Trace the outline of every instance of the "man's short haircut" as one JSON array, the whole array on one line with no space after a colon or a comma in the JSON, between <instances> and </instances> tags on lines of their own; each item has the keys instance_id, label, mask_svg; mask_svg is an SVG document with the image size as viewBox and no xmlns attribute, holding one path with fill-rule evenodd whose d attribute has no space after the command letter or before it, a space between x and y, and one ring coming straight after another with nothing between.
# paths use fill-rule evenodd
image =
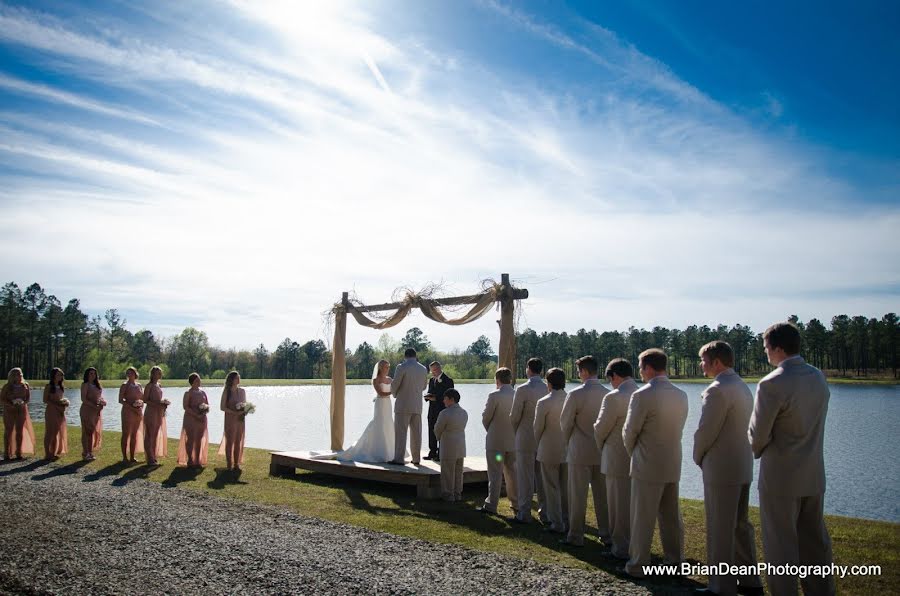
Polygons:
<instances>
[{"instance_id":1,"label":"man's short haircut","mask_svg":"<svg viewBox=\"0 0 900 596\"><path fill-rule=\"evenodd\" d=\"M720 340L714 340L704 345L699 351L699 356L706 359L711 363L715 360L719 360L722 365L730 368L734 366L735 359L734 350L727 342Z\"/></svg>"},{"instance_id":2,"label":"man's short haircut","mask_svg":"<svg viewBox=\"0 0 900 596\"><path fill-rule=\"evenodd\" d=\"M511 384L512 380L512 373L510 369L505 367L501 367L496 370L495 375L495 379L502 384Z\"/></svg>"},{"instance_id":3,"label":"man's short haircut","mask_svg":"<svg viewBox=\"0 0 900 596\"><path fill-rule=\"evenodd\" d=\"M444 398L451 398L454 402L459 403L461 397L459 393L456 389L451 388L445 391L443 395Z\"/></svg>"},{"instance_id":4,"label":"man's short haircut","mask_svg":"<svg viewBox=\"0 0 900 596\"><path fill-rule=\"evenodd\" d=\"M429 368L434 367L442 368L442 367L441 363L435 360L430 363Z\"/></svg>"},{"instance_id":5,"label":"man's short haircut","mask_svg":"<svg viewBox=\"0 0 900 596\"><path fill-rule=\"evenodd\" d=\"M615 358L608 363L605 372L605 377L610 380L614 374L622 378L633 377L633 367L630 362L623 358Z\"/></svg>"},{"instance_id":6,"label":"man's short haircut","mask_svg":"<svg viewBox=\"0 0 900 596\"><path fill-rule=\"evenodd\" d=\"M658 348L652 348L642 352L639 356L639 365L642 369L644 365L649 366L658 372L662 372L666 371L667 365L667 356L664 351Z\"/></svg>"},{"instance_id":7,"label":"man's short haircut","mask_svg":"<svg viewBox=\"0 0 900 596\"><path fill-rule=\"evenodd\" d=\"M594 376L598 374L599 370L599 364L595 357L591 355L587 355L576 360L576 365L579 370L585 370L589 375Z\"/></svg>"},{"instance_id":8,"label":"man's short haircut","mask_svg":"<svg viewBox=\"0 0 900 596\"><path fill-rule=\"evenodd\" d=\"M404 353L404 357L407 358L413 358L417 356L417 351L413 348L407 348Z\"/></svg>"},{"instance_id":9,"label":"man's short haircut","mask_svg":"<svg viewBox=\"0 0 900 596\"><path fill-rule=\"evenodd\" d=\"M782 348L787 355L795 355L800 353L801 337L799 329L793 324L789 322L780 322L774 324L767 328L763 335L764 341L768 343L771 348Z\"/></svg>"},{"instance_id":10,"label":"man's short haircut","mask_svg":"<svg viewBox=\"0 0 900 596\"><path fill-rule=\"evenodd\" d=\"M553 390L557 390L564 389L566 384L566 374L561 368L551 368L547 373L546 378L547 382Z\"/></svg>"},{"instance_id":11,"label":"man's short haircut","mask_svg":"<svg viewBox=\"0 0 900 596\"><path fill-rule=\"evenodd\" d=\"M539 375L543 370L543 363L541 359L532 357L528 359L527 364L527 368L533 373Z\"/></svg>"}]
</instances>

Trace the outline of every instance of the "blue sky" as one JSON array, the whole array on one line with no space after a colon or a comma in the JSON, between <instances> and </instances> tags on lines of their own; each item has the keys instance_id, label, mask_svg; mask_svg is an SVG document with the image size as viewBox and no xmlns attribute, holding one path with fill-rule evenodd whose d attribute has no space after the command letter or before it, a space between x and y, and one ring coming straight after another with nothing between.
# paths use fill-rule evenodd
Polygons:
<instances>
[{"instance_id":1,"label":"blue sky","mask_svg":"<svg viewBox=\"0 0 900 596\"><path fill-rule=\"evenodd\" d=\"M541 331L741 323L760 328L793 312L805 319L843 313L877 316L897 309L900 292L900 210L899 9L896 3L737 5L732 3L360 2L251 1L172 3L90 2L0 2L0 204L16 226L0 238L2 279L41 284L63 300L77 296L89 310L119 307L133 328L145 326L165 335L191 324L205 329L215 343L240 347L325 336L322 313L346 289L369 301L384 302L396 287L442 281L451 292L471 293L481 279L507 271L531 292L523 323ZM440 348L464 347L481 332L497 340L491 316L464 328L439 327L417 316L394 332L419 324ZM378 333L352 328L347 342L377 341Z\"/></svg>"}]
</instances>

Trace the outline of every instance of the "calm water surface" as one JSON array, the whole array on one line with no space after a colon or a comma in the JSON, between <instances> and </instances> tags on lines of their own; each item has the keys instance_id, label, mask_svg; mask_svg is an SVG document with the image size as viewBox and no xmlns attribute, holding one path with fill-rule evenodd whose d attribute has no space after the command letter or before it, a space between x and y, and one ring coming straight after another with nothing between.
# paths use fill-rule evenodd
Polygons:
<instances>
[{"instance_id":1,"label":"calm water surface","mask_svg":"<svg viewBox=\"0 0 900 596\"><path fill-rule=\"evenodd\" d=\"M827 486L825 512L841 515L900 522L900 386L883 386L832 385L825 440ZM326 386L289 386L285 387L246 387L248 399L257 405L257 412L248 417L246 435L247 446L273 450L327 450L329 443L329 409L330 389ZM676 384L690 395L690 408L683 439L683 468L680 488L682 496L701 499L703 495L701 471L692 461L693 433L699 421L701 384ZM493 385L457 385L462 397L461 404L469 413L470 420L466 433L468 455L484 455L485 432L480 422L480 414ZM347 386L346 409L346 446L352 444L365 428L373 415L372 389L367 386ZM181 405L185 388L165 388L164 395L173 402L167 415L168 434L175 439L180 435L183 413ZM211 409L209 416L210 440L217 443L221 438L224 415L218 408L222 389L213 387L208 390ZM120 406L116 402L118 388L106 388L103 395L109 403L104 413L104 429L121 430ZM78 389L67 389L66 396L72 403L67 415L70 424L79 424L80 393ZM43 420L44 404L32 403L31 414L35 420ZM755 487L751 492L752 504L759 504ZM34 391L34 402L40 402L40 391ZM427 429L423 428L423 442L427 447Z\"/></svg>"}]
</instances>

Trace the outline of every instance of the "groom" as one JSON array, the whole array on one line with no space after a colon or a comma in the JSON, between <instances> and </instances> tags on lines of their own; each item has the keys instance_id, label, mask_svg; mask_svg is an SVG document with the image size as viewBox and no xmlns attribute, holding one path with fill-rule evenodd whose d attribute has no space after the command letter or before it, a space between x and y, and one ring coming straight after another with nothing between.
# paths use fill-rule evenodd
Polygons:
<instances>
[{"instance_id":1,"label":"groom","mask_svg":"<svg viewBox=\"0 0 900 596\"><path fill-rule=\"evenodd\" d=\"M413 464L419 464L421 455L421 434L422 428L421 415L423 407L422 393L427 385L427 369L417 361L415 348L407 348L404 354L405 360L397 366L391 385L392 393L396 399L394 410L395 440L395 449L394 460L390 463L404 465L407 430L410 429L410 449Z\"/></svg>"}]
</instances>

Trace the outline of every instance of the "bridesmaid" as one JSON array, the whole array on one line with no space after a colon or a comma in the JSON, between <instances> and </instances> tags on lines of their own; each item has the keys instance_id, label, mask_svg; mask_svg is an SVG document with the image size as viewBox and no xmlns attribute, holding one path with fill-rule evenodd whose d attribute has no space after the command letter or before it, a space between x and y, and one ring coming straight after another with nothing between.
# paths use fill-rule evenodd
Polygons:
<instances>
[{"instance_id":1,"label":"bridesmaid","mask_svg":"<svg viewBox=\"0 0 900 596\"><path fill-rule=\"evenodd\" d=\"M232 371L227 375L221 399L221 410L225 412L224 433L219 450L220 455L224 452L226 458L228 470L240 471L243 463L243 455L245 431L245 419L246 415L243 411L243 406L246 402L246 392L240 385L240 377L238 371Z\"/></svg>"},{"instance_id":2,"label":"bridesmaid","mask_svg":"<svg viewBox=\"0 0 900 596\"><path fill-rule=\"evenodd\" d=\"M23 459L23 455L34 455L35 436L28 409L28 403L30 399L30 386L24 382L22 370L17 367L9 371L7 383L0 390L0 402L3 406L4 432L4 455L6 460L15 459L19 460Z\"/></svg>"},{"instance_id":3,"label":"bridesmaid","mask_svg":"<svg viewBox=\"0 0 900 596\"><path fill-rule=\"evenodd\" d=\"M82 457L89 462L95 459L94 452L99 450L102 445L102 409L107 405L102 396L102 388L96 368L90 367L85 370L81 387L81 402L80 415L82 427Z\"/></svg>"},{"instance_id":4,"label":"bridesmaid","mask_svg":"<svg viewBox=\"0 0 900 596\"><path fill-rule=\"evenodd\" d=\"M206 466L208 458L208 431L207 414L209 410L209 403L206 393L201 388L201 379L199 374L192 372L188 379L191 387L184 395L183 400L184 413L183 426L180 439L177 460L178 465L196 468Z\"/></svg>"},{"instance_id":5,"label":"bridesmaid","mask_svg":"<svg viewBox=\"0 0 900 596\"><path fill-rule=\"evenodd\" d=\"M65 414L69 404L68 400L64 398L64 372L59 368L52 368L50 382L45 388L43 394L43 401L46 405L45 414L45 435L44 440L45 460L54 461L68 452L68 444L66 418Z\"/></svg>"},{"instance_id":6,"label":"bridesmaid","mask_svg":"<svg viewBox=\"0 0 900 596\"><path fill-rule=\"evenodd\" d=\"M126 371L127 381L121 385L118 400L122 407L122 426L121 449L124 462L136 463L135 452L142 453L143 449L141 433L143 418L143 388L136 381L138 377L137 369L130 367Z\"/></svg>"},{"instance_id":7,"label":"bridesmaid","mask_svg":"<svg viewBox=\"0 0 900 596\"><path fill-rule=\"evenodd\" d=\"M162 369L158 366L154 366L150 372L150 382L145 386L143 397L146 406L144 416L144 450L147 456L147 465L158 465L158 459L168 455L167 444L166 409L169 404L163 397L163 392L159 382L162 376Z\"/></svg>"}]
</instances>

